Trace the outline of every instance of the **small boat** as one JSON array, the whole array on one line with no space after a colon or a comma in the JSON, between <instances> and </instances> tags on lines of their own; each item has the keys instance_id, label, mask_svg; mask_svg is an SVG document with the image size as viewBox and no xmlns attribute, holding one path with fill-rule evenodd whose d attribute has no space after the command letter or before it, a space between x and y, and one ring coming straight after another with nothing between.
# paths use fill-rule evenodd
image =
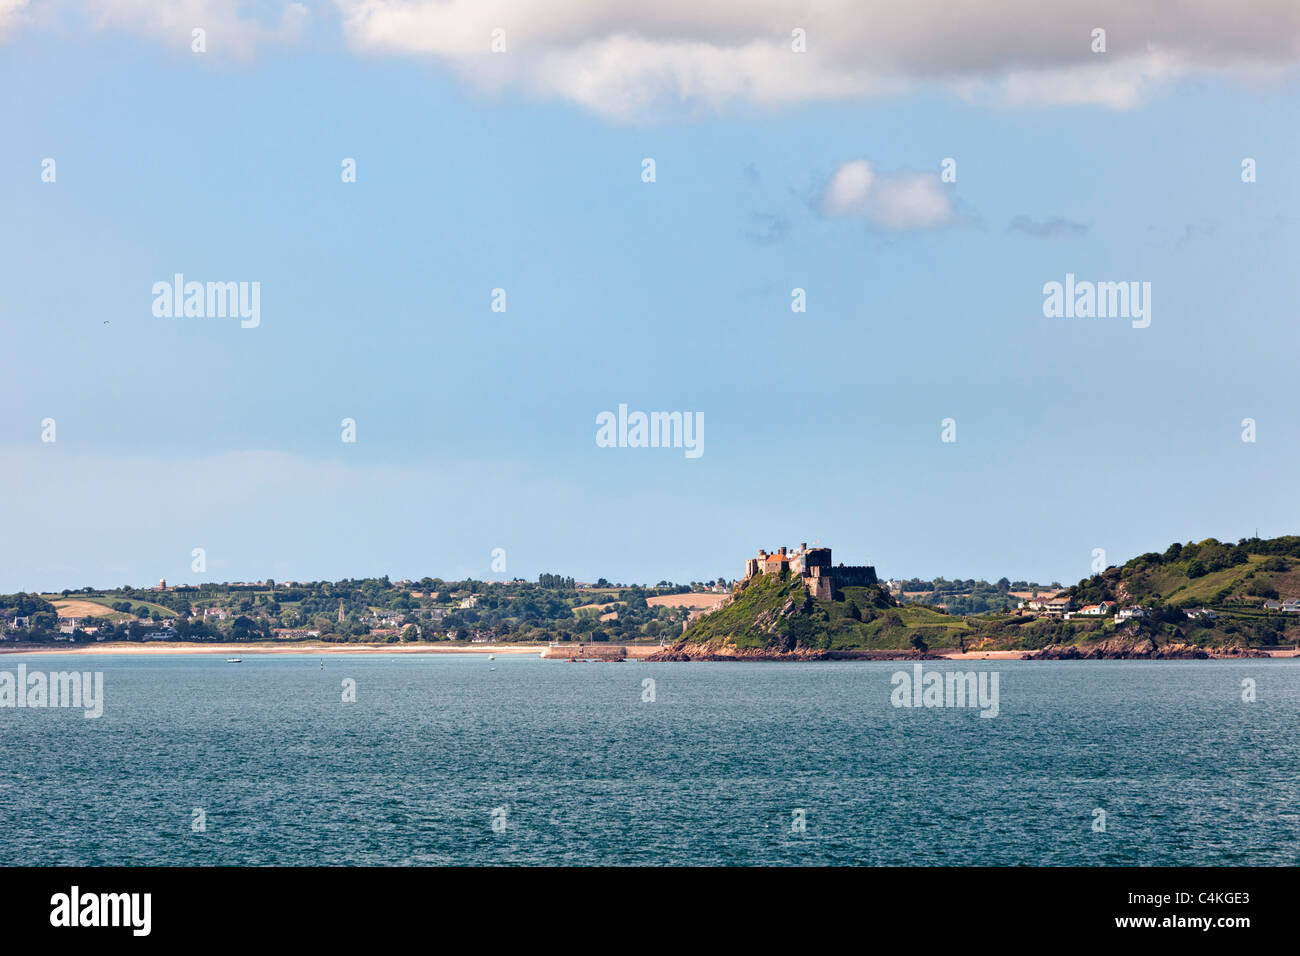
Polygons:
<instances>
[{"instance_id":1,"label":"small boat","mask_svg":"<svg viewBox=\"0 0 1300 956\"><path fill-rule=\"evenodd\" d=\"M493 661L495 660L495 656L490 654L488 659L489 661Z\"/></svg>"},{"instance_id":2,"label":"small boat","mask_svg":"<svg viewBox=\"0 0 1300 956\"><path fill-rule=\"evenodd\" d=\"M243 662L241 658L229 658L225 661L228 663L239 663Z\"/></svg>"}]
</instances>

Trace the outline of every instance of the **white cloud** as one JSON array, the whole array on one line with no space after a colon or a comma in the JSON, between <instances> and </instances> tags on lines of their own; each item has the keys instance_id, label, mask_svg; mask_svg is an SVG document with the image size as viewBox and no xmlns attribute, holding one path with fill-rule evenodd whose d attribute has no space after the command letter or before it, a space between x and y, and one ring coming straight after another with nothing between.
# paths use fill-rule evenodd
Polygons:
<instances>
[{"instance_id":1,"label":"white cloud","mask_svg":"<svg viewBox=\"0 0 1300 956\"><path fill-rule=\"evenodd\" d=\"M28 4L28 0L0 0L0 39L5 38L11 29L15 27L23 10Z\"/></svg>"},{"instance_id":2,"label":"white cloud","mask_svg":"<svg viewBox=\"0 0 1300 956\"><path fill-rule=\"evenodd\" d=\"M935 86L974 99L1010 104L1081 103L1128 109L1161 85L1193 72L1293 69L1300 58L1300 5L1291 0L1239 0L1230 6L1213 0L1079 0L1031 5L1015 0L954 3L950 0L828 0L798 11L780 0L657 0L652 4L614 4L598 0L337 0L347 40L360 52L428 55L444 62L476 84L488 88L517 87L538 95L564 98L606 115L637 118L660 108L717 110L733 103L769 105L886 95L920 86ZM1107 53L1092 52L1092 29L1107 29ZM505 30L506 53L488 52L493 29ZM806 30L807 53L791 52L791 31Z\"/></svg>"},{"instance_id":3,"label":"white cloud","mask_svg":"<svg viewBox=\"0 0 1300 956\"><path fill-rule=\"evenodd\" d=\"M989 101L1008 106L1028 106L1058 104L1071 105L1097 104L1117 109L1127 109L1139 105L1144 94L1196 71L1186 57L1153 50L1140 55L1108 62L1038 70L1013 69L994 81L957 84L958 92L972 99Z\"/></svg>"},{"instance_id":4,"label":"white cloud","mask_svg":"<svg viewBox=\"0 0 1300 956\"><path fill-rule=\"evenodd\" d=\"M83 0L84 10L97 26L129 29L152 36L168 48L189 53L191 48L192 30L202 28L206 33L206 54L219 58L246 59L267 43L293 42L298 39L309 16L307 7L303 3L266 0L250 3L237 0L172 0L164 4L149 0Z\"/></svg>"},{"instance_id":5,"label":"white cloud","mask_svg":"<svg viewBox=\"0 0 1300 956\"><path fill-rule=\"evenodd\" d=\"M762 106L778 106L805 101L853 98L865 95L879 95L902 87L886 78L867 77L848 72L805 69L807 62L785 52L781 46L757 41L729 49L698 41L651 41L621 34L569 49L551 50L537 57L499 63L502 71L493 78L500 82L506 79L505 68L509 67L509 80L544 95L573 100L594 111L621 117L638 116L665 106L678 105L717 111L734 102L745 101ZM485 75L485 64L479 59L457 58L460 71L479 77Z\"/></svg>"},{"instance_id":6,"label":"white cloud","mask_svg":"<svg viewBox=\"0 0 1300 956\"><path fill-rule=\"evenodd\" d=\"M656 0L652 3L614 3L604 0L284 0L65 0L39 9L77 8L93 26L144 32L171 49L188 50L191 29L207 29L209 54L247 57L263 44L291 42L305 29L309 6L333 5L349 46L370 55L409 55L436 59L483 90L518 89L532 95L567 100L604 115L636 120L666 111L716 112L735 105L773 106L888 96L919 88L944 90L973 100L1005 105L1096 104L1124 110L1184 76L1219 74L1256 81L1284 77L1300 66L1300 5L1293 0L1063 0L1033 4L1018 0L824 0L805 6L778 0ZM36 18L26 0L0 0L0 39L14 35L20 22ZM492 31L505 30L506 53L490 53ZM1107 52L1093 53L1092 30L1106 29ZM796 28L806 32L806 52L793 52L790 35Z\"/></svg>"},{"instance_id":7,"label":"white cloud","mask_svg":"<svg viewBox=\"0 0 1300 956\"><path fill-rule=\"evenodd\" d=\"M953 208L937 175L915 172L877 173L867 161L859 159L841 164L830 179L822 196L821 211L824 216L862 218L882 228L897 230L934 227L953 220Z\"/></svg>"}]
</instances>

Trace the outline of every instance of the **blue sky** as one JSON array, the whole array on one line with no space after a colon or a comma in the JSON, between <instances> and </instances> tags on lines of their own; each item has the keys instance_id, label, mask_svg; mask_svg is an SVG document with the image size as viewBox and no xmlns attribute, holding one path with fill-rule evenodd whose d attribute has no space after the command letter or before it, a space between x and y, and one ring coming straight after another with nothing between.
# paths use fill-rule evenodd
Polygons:
<instances>
[{"instance_id":1,"label":"blue sky","mask_svg":"<svg viewBox=\"0 0 1300 956\"><path fill-rule=\"evenodd\" d=\"M326 9L296 38L199 56L132 22L98 27L74 9L0 33L1 127L0 331L7 359L0 381L0 591L171 581L439 576L492 578L491 549L506 549L508 577L548 571L624 582L734 577L754 550L821 540L845 563L874 563L883 575L1078 580L1102 547L1113 564L1178 541L1298 532L1297 251L1297 85L1291 72L1261 80L1195 64L1121 102L1008 102L915 79L891 94L712 101L659 95L645 111L599 107L535 78L481 84L468 67L414 51L358 50ZM827 187L846 163L866 160L884 190L897 177L922 177L944 221L911 229L828 208ZM180 271L189 279L260 282L261 325L247 330L230 318L155 318L150 287ZM703 413L705 454L692 461L679 449L597 448L595 416L618 407ZM1152 321L1044 318L1042 286L1065 277L1152 283ZM957 160L956 183L938 181L943 158ZM1242 157L1256 159L1258 182L1241 182ZM193 547L206 549L207 573L190 571ZM357 160L357 183L340 181L343 158ZM807 313L790 311L794 287L806 289ZM956 419L957 442L940 441L942 419ZM357 442L341 442L341 419L356 420ZM41 182L43 158L56 159L56 182ZM656 182L641 181L642 158L655 158ZM1258 441L1241 441L1245 417L1257 420ZM507 312L489 308L496 287L507 290ZM41 441L43 419L56 420L57 441Z\"/></svg>"}]
</instances>

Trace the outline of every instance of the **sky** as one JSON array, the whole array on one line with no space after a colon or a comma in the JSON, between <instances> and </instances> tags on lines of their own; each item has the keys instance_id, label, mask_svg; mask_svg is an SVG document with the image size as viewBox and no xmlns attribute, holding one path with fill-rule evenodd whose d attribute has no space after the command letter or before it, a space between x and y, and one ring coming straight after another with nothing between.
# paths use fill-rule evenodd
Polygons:
<instances>
[{"instance_id":1,"label":"sky","mask_svg":"<svg viewBox=\"0 0 1300 956\"><path fill-rule=\"evenodd\" d=\"M1300 533L1300 391L1296 390L1300 11L1284 2L1123 4L891 4L398 2L273 3L0 0L0 592L183 582L362 577L533 578L540 572L643 583L737 577L757 549L821 542L846 564L873 564L883 576L1075 581L1107 565L1180 541ZM601 446L596 418L619 407L703 417L701 450ZM1149 288L1148 318L1045 316L1045 285L1067 278ZM256 327L230 316L159 316L155 285L184 280L258 284Z\"/></svg>"}]
</instances>

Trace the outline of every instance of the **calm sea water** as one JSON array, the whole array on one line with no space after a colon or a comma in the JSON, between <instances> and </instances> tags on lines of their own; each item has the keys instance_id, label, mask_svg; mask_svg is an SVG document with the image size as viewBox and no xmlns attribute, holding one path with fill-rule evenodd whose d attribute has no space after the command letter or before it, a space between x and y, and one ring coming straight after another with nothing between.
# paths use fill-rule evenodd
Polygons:
<instances>
[{"instance_id":1,"label":"calm sea water","mask_svg":"<svg viewBox=\"0 0 1300 956\"><path fill-rule=\"evenodd\" d=\"M907 710L889 705L894 663L575 664L529 657L468 655L324 656L256 656L232 666L221 658L58 655L0 656L0 670L100 670L105 680L105 715L89 721L78 711L0 709L0 864L1150 864L1296 864L1300 859L1300 661L998 662L959 665L999 672L1000 715L984 720L973 710ZM1256 680L1256 703L1242 703L1242 678ZM343 679L356 680L357 702L341 702ZM195 807L206 814L206 832L192 831ZM1097 808L1106 810L1106 832L1093 832ZM646 677L655 680L655 701L642 701ZM791 826L802 809L806 831Z\"/></svg>"}]
</instances>

